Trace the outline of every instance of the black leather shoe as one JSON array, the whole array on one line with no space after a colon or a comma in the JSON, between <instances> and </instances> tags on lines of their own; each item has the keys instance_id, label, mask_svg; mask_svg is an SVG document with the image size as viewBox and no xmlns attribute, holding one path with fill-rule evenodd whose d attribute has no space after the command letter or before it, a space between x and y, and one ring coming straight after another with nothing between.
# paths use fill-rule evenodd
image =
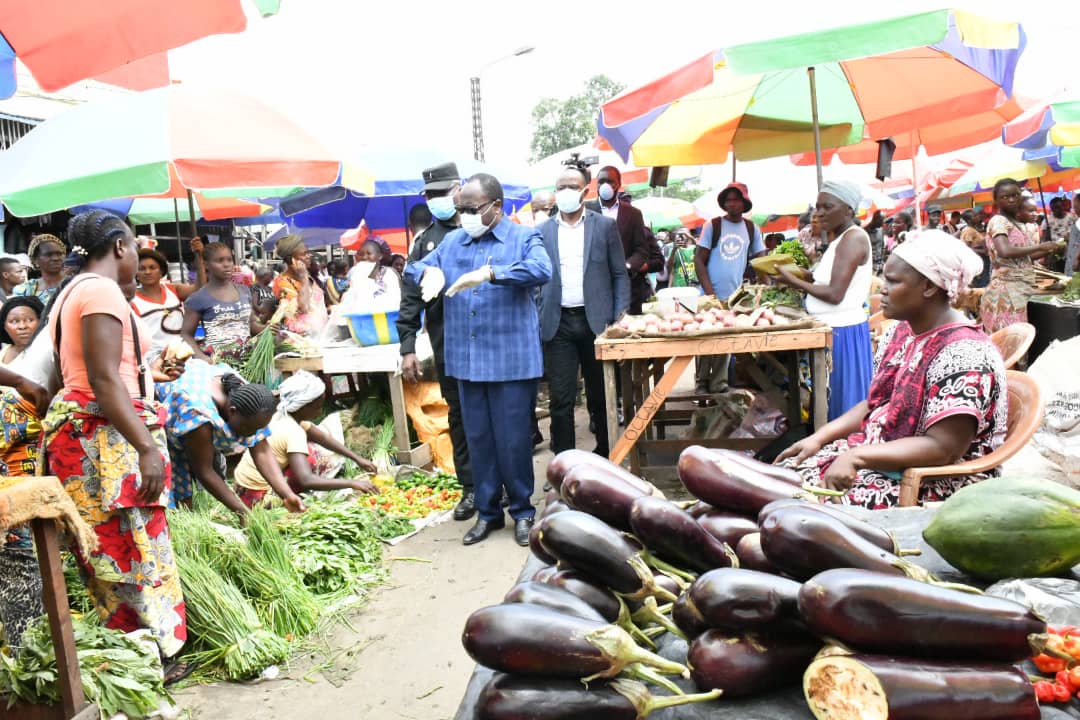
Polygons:
<instances>
[{"instance_id":1,"label":"black leather shoe","mask_svg":"<svg viewBox=\"0 0 1080 720\"><path fill-rule=\"evenodd\" d=\"M505 527L505 521L486 521L482 519L478 519L476 523L463 537L463 545L469 545L478 543L486 539L491 532L501 529ZM526 530L526 544L528 540L528 533Z\"/></svg>"},{"instance_id":2,"label":"black leather shoe","mask_svg":"<svg viewBox=\"0 0 1080 720\"><path fill-rule=\"evenodd\" d=\"M463 497L455 507L453 513L453 519L457 521L464 521L470 519L476 513L475 498L474 494L470 492Z\"/></svg>"},{"instance_id":3,"label":"black leather shoe","mask_svg":"<svg viewBox=\"0 0 1080 720\"><path fill-rule=\"evenodd\" d=\"M529 545L529 535L534 523L534 518L524 518L515 521L515 526L514 533L517 544L524 547Z\"/></svg>"},{"instance_id":4,"label":"black leather shoe","mask_svg":"<svg viewBox=\"0 0 1080 720\"><path fill-rule=\"evenodd\" d=\"M541 444L544 438L540 431L538 429L534 431L532 437L532 443L534 448Z\"/></svg>"}]
</instances>

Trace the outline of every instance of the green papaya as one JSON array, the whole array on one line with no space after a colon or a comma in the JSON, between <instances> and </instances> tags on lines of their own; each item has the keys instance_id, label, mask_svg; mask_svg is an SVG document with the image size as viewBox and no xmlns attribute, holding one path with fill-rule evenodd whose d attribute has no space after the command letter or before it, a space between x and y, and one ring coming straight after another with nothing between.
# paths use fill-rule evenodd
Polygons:
<instances>
[{"instance_id":1,"label":"green papaya","mask_svg":"<svg viewBox=\"0 0 1080 720\"><path fill-rule=\"evenodd\" d=\"M1037 577L1063 574L1080 561L1080 492L1052 481L1027 478L1001 477L984 480L961 489L944 502L923 534L924 539L951 565L974 576L993 580L1017 577Z\"/></svg>"}]
</instances>

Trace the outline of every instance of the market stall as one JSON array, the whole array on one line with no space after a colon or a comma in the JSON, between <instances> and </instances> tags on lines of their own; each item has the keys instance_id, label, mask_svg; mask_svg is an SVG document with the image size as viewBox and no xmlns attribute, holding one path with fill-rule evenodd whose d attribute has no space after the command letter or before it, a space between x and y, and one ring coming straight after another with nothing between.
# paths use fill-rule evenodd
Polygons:
<instances>
[{"instance_id":1,"label":"market stall","mask_svg":"<svg viewBox=\"0 0 1080 720\"><path fill-rule=\"evenodd\" d=\"M806 327L745 328L743 332L688 337L596 338L596 355L604 364L608 424L612 462L621 463L629 454L634 472L650 474L642 462L642 453L652 449L676 453L690 443L682 440L655 439L650 433L650 422L662 410L676 383L696 356L726 354L774 353L805 350L810 352L813 393L811 421L815 429L826 423L828 370L827 352L831 345L831 329L823 324L808 323ZM631 403L624 411L628 421L620 437L618 429L615 377L620 361L630 367L629 378L635 392L624 391L623 397ZM789 428L802 423L800 401L797 393L789 393L786 403ZM718 439L710 441L713 446L744 449L764 446L767 441L741 441ZM787 372L790 387L799 387L798 368L794 353L790 353L784 367Z\"/></svg>"},{"instance_id":2,"label":"market stall","mask_svg":"<svg viewBox=\"0 0 1080 720\"><path fill-rule=\"evenodd\" d=\"M1028 322L1036 328L1036 335L1028 354L1028 363L1032 362L1047 349L1054 340L1066 340L1080 334L1080 302L1062 300L1060 296L1040 295L1030 299L1027 306Z\"/></svg>"},{"instance_id":3,"label":"market stall","mask_svg":"<svg viewBox=\"0 0 1080 720\"><path fill-rule=\"evenodd\" d=\"M935 506L872 511L822 504L801 493L796 477L730 452L691 447L679 459L680 478L699 500L676 502L663 497L654 486L607 462L567 450L549 465L548 478L556 489L530 543L533 555L501 604L477 609L466 622L461 642L477 665L455 717L459 720L576 717L821 720L975 717L987 719L1080 717L1080 703L1069 666L1076 664L1080 585L1076 580L1077 545L1060 554L1048 530L1060 504L1080 506L1080 493L1052 482L1025 478L998 478L969 486ZM1075 532L1076 522L1062 520L1055 530ZM984 517L991 533L971 519Z\"/></svg>"},{"instance_id":4,"label":"market stall","mask_svg":"<svg viewBox=\"0 0 1080 720\"><path fill-rule=\"evenodd\" d=\"M326 343L318 350L301 357L282 356L276 359L275 366L283 375L304 370L329 377L345 375L352 383L353 375L381 375L386 377L392 405L397 456L400 463L424 467L432 462L432 452L428 444L422 442L413 447L410 442L404 392L400 371L400 345L396 343L382 345L360 346L350 341ZM431 346L426 334L420 334L417 341L417 355L421 361L431 357ZM355 392L355 384L349 385Z\"/></svg>"}]
</instances>

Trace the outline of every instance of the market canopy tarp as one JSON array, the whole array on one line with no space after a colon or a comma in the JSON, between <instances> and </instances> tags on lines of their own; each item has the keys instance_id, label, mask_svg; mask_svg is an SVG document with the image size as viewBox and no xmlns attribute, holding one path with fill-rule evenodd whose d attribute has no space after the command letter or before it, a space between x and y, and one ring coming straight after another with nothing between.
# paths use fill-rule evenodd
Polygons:
<instances>
[{"instance_id":1,"label":"market canopy tarp","mask_svg":"<svg viewBox=\"0 0 1080 720\"><path fill-rule=\"evenodd\" d=\"M176 85L140 93L119 95L79 105L35 127L0 156L0 198L13 214L20 216L36 215L103 200L144 195L185 196L187 191L224 190L224 194L235 197L262 197L268 188L321 186L339 182L353 171L318 140L271 107L233 91ZM361 171L348 179L354 189L370 192L373 188L372 178Z\"/></svg>"},{"instance_id":2,"label":"market canopy tarp","mask_svg":"<svg viewBox=\"0 0 1080 720\"><path fill-rule=\"evenodd\" d=\"M110 0L103 2L60 0L4 0L0 6L0 99L12 96L16 88L13 59L17 57L25 64L43 90L53 92L78 81L112 71L128 63L176 48L208 35L241 32L246 28L247 21L241 0ZM256 0L255 5L264 16L277 12L278 0Z\"/></svg>"},{"instance_id":3,"label":"market canopy tarp","mask_svg":"<svg viewBox=\"0 0 1080 720\"><path fill-rule=\"evenodd\" d=\"M715 50L679 69L641 87L626 92L601 106L598 133L625 159L632 157L639 166L723 163L732 147L740 161L814 150L814 121L807 67L815 67L818 118L822 147L837 147L897 135L948 116L968 116L993 110L1011 97L1015 65L1027 41L1019 23L991 20L957 10L942 10Z\"/></svg>"}]
</instances>

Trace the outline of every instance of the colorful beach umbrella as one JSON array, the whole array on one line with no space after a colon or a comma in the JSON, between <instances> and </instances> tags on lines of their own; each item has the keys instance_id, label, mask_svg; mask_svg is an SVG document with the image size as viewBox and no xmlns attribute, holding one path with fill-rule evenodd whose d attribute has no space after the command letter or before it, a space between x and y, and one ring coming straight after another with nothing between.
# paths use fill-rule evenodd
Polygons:
<instances>
[{"instance_id":1,"label":"colorful beach umbrella","mask_svg":"<svg viewBox=\"0 0 1080 720\"><path fill-rule=\"evenodd\" d=\"M892 161L909 161L917 157L920 147L930 156L954 152L998 139L1005 123L1021 115L1026 107L1031 105L1031 101L1022 101L1014 97L995 108L966 116L948 115L946 119L891 136L895 146ZM879 143L871 139L865 139L858 143L838 148L825 149L822 153L823 163L827 165L835 158L840 158L845 164L862 164L877 163ZM793 155L792 160L798 165L815 165L815 155L812 151Z\"/></svg>"},{"instance_id":2,"label":"colorful beach umbrella","mask_svg":"<svg viewBox=\"0 0 1080 720\"><path fill-rule=\"evenodd\" d=\"M140 93L119 95L77 106L35 127L0 156L0 198L13 215L30 216L108 199L139 196L184 197L191 191L221 190L228 197L259 197L270 194L268 188L319 186L344 182L367 193L373 189L372 177L347 166L318 140L271 107L232 91L176 85Z\"/></svg>"},{"instance_id":3,"label":"colorful beach umbrella","mask_svg":"<svg viewBox=\"0 0 1080 720\"><path fill-rule=\"evenodd\" d=\"M953 183L945 192L941 193L941 197L954 197L967 194L978 194L991 191L996 182L1004 178L1011 178L1019 181L1032 180L1031 187L1075 189L1080 182L1080 168L1071 168L1063 167L1053 160L1029 160L1024 158L1024 151L999 145L990 148L982 155L973 160L971 167L958 178Z\"/></svg>"},{"instance_id":4,"label":"colorful beach umbrella","mask_svg":"<svg viewBox=\"0 0 1080 720\"><path fill-rule=\"evenodd\" d=\"M70 0L4 0L0 7L0 99L10 97L16 90L14 59L19 58L43 90L54 92L75 82L104 74L130 63L151 57L209 35L242 32L248 24L241 0L110 0L106 2L74 2ZM278 12L279 0L254 0L253 4L264 17ZM167 67L162 56L160 65L167 68L163 82L168 83Z\"/></svg>"},{"instance_id":5,"label":"colorful beach umbrella","mask_svg":"<svg viewBox=\"0 0 1080 720\"><path fill-rule=\"evenodd\" d=\"M655 231L681 227L696 227L704 222L704 218L699 215L694 205L687 201L675 198L659 197L653 196L640 198L632 201L633 206L642 212L645 223Z\"/></svg>"},{"instance_id":6,"label":"colorful beach umbrella","mask_svg":"<svg viewBox=\"0 0 1080 720\"><path fill-rule=\"evenodd\" d=\"M1005 144L1024 150L1022 156L1024 160L1047 161L1059 167L1080 167L1080 99L1062 99L1037 105L1004 126L1002 130L1002 139Z\"/></svg>"},{"instance_id":7,"label":"colorful beach umbrella","mask_svg":"<svg viewBox=\"0 0 1080 720\"><path fill-rule=\"evenodd\" d=\"M626 92L601 106L598 133L625 159L631 158L639 165L673 165L723 162L731 151L741 160L814 151L816 140L819 148L840 147L863 141L899 135L947 116L970 116L994 110L1011 96L1015 65L1027 41L1020 24L991 20L957 10L940 10L716 50L644 86Z\"/></svg>"}]
</instances>

